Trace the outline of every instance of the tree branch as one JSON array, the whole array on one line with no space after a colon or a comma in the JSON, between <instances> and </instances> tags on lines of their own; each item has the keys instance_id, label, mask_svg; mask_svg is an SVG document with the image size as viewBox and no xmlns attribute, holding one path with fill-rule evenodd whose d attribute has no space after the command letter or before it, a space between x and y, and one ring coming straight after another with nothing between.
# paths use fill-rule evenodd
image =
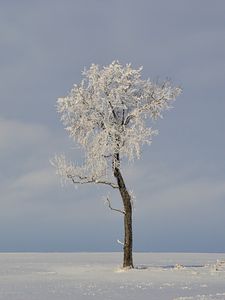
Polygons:
<instances>
[{"instance_id":1,"label":"tree branch","mask_svg":"<svg viewBox=\"0 0 225 300\"><path fill-rule=\"evenodd\" d=\"M135 117L134 116L133 114L130 115L128 115L125 120L124 123L124 125L128 125L130 120Z\"/></svg>"},{"instance_id":2,"label":"tree branch","mask_svg":"<svg viewBox=\"0 0 225 300\"><path fill-rule=\"evenodd\" d=\"M116 184L106 181L94 179L95 178L89 178L84 176L84 177L77 175L76 177L80 178L77 180L71 175L67 175L67 178L73 180L71 181L75 184L84 184L93 183L97 184L96 183L108 185L115 189L119 188L118 187Z\"/></svg>"},{"instance_id":3,"label":"tree branch","mask_svg":"<svg viewBox=\"0 0 225 300\"><path fill-rule=\"evenodd\" d=\"M115 119L116 120L117 120L117 116L115 112L114 108L109 99L108 101L109 103L114 117Z\"/></svg>"},{"instance_id":4,"label":"tree branch","mask_svg":"<svg viewBox=\"0 0 225 300\"><path fill-rule=\"evenodd\" d=\"M115 211L118 212L119 212L125 215L125 212L119 209L112 208L111 203L108 197L107 198L108 205L110 209Z\"/></svg>"},{"instance_id":5,"label":"tree branch","mask_svg":"<svg viewBox=\"0 0 225 300\"><path fill-rule=\"evenodd\" d=\"M118 239L117 238L117 243L120 244L124 246L124 243L122 242Z\"/></svg>"},{"instance_id":6,"label":"tree branch","mask_svg":"<svg viewBox=\"0 0 225 300\"><path fill-rule=\"evenodd\" d=\"M121 125L124 125L125 115L125 109L123 109L122 114L122 118Z\"/></svg>"}]
</instances>

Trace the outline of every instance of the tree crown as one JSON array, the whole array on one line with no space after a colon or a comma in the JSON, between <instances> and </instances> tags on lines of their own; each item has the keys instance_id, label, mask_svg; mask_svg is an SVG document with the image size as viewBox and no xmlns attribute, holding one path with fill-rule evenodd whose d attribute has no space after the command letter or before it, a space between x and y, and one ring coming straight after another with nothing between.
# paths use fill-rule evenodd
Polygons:
<instances>
[{"instance_id":1,"label":"tree crown","mask_svg":"<svg viewBox=\"0 0 225 300\"><path fill-rule=\"evenodd\" d=\"M65 126L70 136L84 148L85 152L85 164L81 167L75 165L67 162L63 156L55 157L54 163L57 167L58 173L79 183L98 182L106 183L112 163L114 167L119 165L119 158L125 157L129 160L140 157L140 150L142 145L146 143L150 145L153 135L157 134L157 131L152 129L149 125L148 119L155 120L162 116L162 111L170 108L172 103L181 92L180 87L173 87L168 80L160 84L147 80L141 79L141 72L142 68L136 69L132 69L131 64L121 65L118 61L114 61L108 66L101 68L93 63L88 70L84 70L83 75L83 79L79 85L74 85L68 96L58 99L57 104L57 109Z\"/></svg>"}]
</instances>

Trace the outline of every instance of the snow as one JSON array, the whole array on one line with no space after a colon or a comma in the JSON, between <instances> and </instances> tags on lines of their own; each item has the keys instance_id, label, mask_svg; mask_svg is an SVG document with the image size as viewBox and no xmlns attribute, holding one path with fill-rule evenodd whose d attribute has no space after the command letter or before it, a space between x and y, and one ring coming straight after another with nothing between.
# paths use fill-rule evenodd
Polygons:
<instances>
[{"instance_id":1,"label":"snow","mask_svg":"<svg viewBox=\"0 0 225 300\"><path fill-rule=\"evenodd\" d=\"M122 253L0 253L0 300L69 300L96 299L100 300L115 299L121 299L140 300L144 299L161 300L168 300L172 299L177 300L206 300L225 299L225 254L201 254L167 253L135 253L134 256L136 269L130 270L124 270L119 267L122 260Z\"/></svg>"}]
</instances>

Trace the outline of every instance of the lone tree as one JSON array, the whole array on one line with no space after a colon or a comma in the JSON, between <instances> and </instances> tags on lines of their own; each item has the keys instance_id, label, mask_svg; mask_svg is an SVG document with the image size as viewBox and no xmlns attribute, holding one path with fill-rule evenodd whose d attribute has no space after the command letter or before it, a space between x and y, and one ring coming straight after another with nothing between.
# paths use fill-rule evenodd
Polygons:
<instances>
[{"instance_id":1,"label":"lone tree","mask_svg":"<svg viewBox=\"0 0 225 300\"><path fill-rule=\"evenodd\" d=\"M133 268L132 247L132 205L131 196L126 186L121 171L121 159L132 161L136 158L140 158L140 149L143 144L150 144L153 136L157 134L158 131L151 129L149 119L152 121L162 117L162 111L170 108L173 101L181 92L180 87L172 87L169 81L161 83L154 83L149 80L141 80L141 72L142 68L137 69L133 69L130 64L122 65L117 60L107 66L102 68L92 63L90 69L83 71L84 78L79 85L74 85L71 91L67 97L58 99L57 104L57 110L61 115L61 119L71 137L82 146L85 152L85 161L83 166L79 166L71 162L66 161L65 156L56 156L52 163L57 169L57 173L66 178L75 184L86 184L91 183L107 185L114 189L118 189L122 199L123 206L122 210L112 208L109 198L108 203L110 208L119 212L124 215L124 239L123 248L124 252L123 267L128 268Z\"/></svg>"}]
</instances>

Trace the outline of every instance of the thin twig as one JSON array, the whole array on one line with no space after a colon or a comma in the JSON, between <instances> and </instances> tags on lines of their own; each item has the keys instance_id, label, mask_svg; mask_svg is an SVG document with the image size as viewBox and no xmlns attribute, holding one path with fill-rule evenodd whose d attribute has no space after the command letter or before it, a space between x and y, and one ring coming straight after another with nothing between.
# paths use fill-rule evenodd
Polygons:
<instances>
[{"instance_id":1,"label":"thin twig","mask_svg":"<svg viewBox=\"0 0 225 300\"><path fill-rule=\"evenodd\" d=\"M125 212L119 209L112 208L111 203L108 197L107 198L108 205L110 209L121 213L125 215Z\"/></svg>"},{"instance_id":2,"label":"thin twig","mask_svg":"<svg viewBox=\"0 0 225 300\"><path fill-rule=\"evenodd\" d=\"M91 179L87 177L76 176L80 179L76 180L72 175L67 175L67 178L71 179L74 184L90 184L88 183L103 184L108 185L115 189L118 189L119 188L118 185L114 184L115 183L99 180L95 179Z\"/></svg>"},{"instance_id":3,"label":"thin twig","mask_svg":"<svg viewBox=\"0 0 225 300\"><path fill-rule=\"evenodd\" d=\"M117 238L117 243L120 244L124 246L124 243L122 242L118 239Z\"/></svg>"}]
</instances>

